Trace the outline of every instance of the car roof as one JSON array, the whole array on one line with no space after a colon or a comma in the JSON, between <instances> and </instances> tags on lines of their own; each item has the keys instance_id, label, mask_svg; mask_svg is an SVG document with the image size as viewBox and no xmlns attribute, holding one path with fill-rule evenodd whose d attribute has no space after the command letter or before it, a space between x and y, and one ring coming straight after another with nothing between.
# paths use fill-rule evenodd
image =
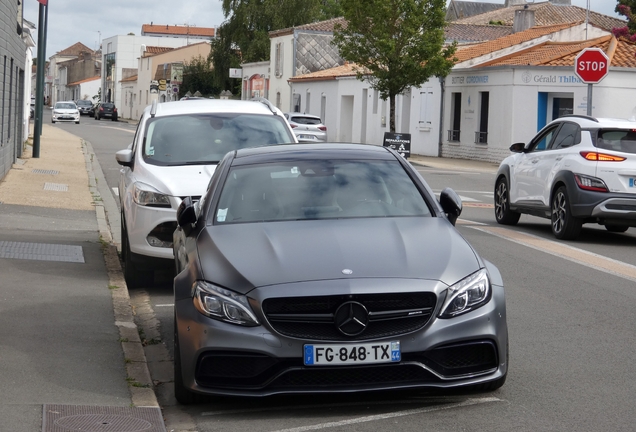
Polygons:
<instances>
[{"instance_id":1,"label":"car roof","mask_svg":"<svg viewBox=\"0 0 636 432\"><path fill-rule=\"evenodd\" d=\"M375 145L342 143L312 143L310 144L289 144L270 146L265 146L241 149L235 152L235 158L232 165L246 165L258 163L267 163L293 160L348 159L383 160L396 160L396 156L385 147Z\"/></svg>"},{"instance_id":2,"label":"car roof","mask_svg":"<svg viewBox=\"0 0 636 432\"><path fill-rule=\"evenodd\" d=\"M291 117L291 116L298 117L308 117L313 118L320 119L320 117L315 115L298 112L287 112L285 114Z\"/></svg>"},{"instance_id":3,"label":"car roof","mask_svg":"<svg viewBox=\"0 0 636 432\"><path fill-rule=\"evenodd\" d=\"M255 101L239 100L207 99L187 99L189 100L165 102L157 104L155 117L185 114L216 113L229 113L272 114L272 111L264 103ZM145 108L144 114L149 113L152 105Z\"/></svg>"},{"instance_id":4,"label":"car roof","mask_svg":"<svg viewBox=\"0 0 636 432\"><path fill-rule=\"evenodd\" d=\"M579 115L567 115L554 120L552 123L555 123L565 121L571 121L577 123L583 128L595 129L604 128L632 129L636 129L636 120L621 119L615 118L597 118Z\"/></svg>"}]
</instances>

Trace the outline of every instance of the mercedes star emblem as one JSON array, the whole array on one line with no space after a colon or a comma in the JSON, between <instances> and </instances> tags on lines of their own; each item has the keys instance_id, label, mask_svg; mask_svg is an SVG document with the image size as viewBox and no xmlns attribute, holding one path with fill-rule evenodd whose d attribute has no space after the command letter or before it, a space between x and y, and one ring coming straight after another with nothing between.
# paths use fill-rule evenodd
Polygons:
<instances>
[{"instance_id":1,"label":"mercedes star emblem","mask_svg":"<svg viewBox=\"0 0 636 432\"><path fill-rule=\"evenodd\" d=\"M368 322L368 311L364 305L355 301L350 301L342 304L336 311L334 318L335 325L342 334L346 336L356 336L362 333L367 328Z\"/></svg>"}]
</instances>

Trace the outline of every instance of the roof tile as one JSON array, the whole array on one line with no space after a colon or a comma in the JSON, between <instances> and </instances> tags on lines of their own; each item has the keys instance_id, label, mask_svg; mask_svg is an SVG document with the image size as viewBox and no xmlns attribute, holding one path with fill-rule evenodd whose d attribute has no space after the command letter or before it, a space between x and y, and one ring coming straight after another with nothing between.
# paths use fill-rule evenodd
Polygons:
<instances>
[{"instance_id":1,"label":"roof tile","mask_svg":"<svg viewBox=\"0 0 636 432\"><path fill-rule=\"evenodd\" d=\"M189 35L194 36L214 37L216 29L214 28L199 27L193 26L164 25L144 24L142 26L142 35L149 33L172 35L180 35L185 36Z\"/></svg>"}]
</instances>

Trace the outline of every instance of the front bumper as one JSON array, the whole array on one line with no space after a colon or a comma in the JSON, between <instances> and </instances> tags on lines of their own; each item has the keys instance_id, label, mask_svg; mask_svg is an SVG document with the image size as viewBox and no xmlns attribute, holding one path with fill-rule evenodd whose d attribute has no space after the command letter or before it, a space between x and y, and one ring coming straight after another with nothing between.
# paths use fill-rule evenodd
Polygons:
<instances>
[{"instance_id":1,"label":"front bumper","mask_svg":"<svg viewBox=\"0 0 636 432\"><path fill-rule=\"evenodd\" d=\"M57 114L53 113L52 116L52 121L66 121L75 122L80 120L80 115L79 113L75 114Z\"/></svg>"},{"instance_id":2,"label":"front bumper","mask_svg":"<svg viewBox=\"0 0 636 432\"><path fill-rule=\"evenodd\" d=\"M173 208L162 208L142 206L132 202L125 211L126 227L130 250L134 254L148 257L173 260L174 258L172 246L172 236L176 227L176 210ZM151 245L155 238L158 240L167 242L163 246Z\"/></svg>"},{"instance_id":3,"label":"front bumper","mask_svg":"<svg viewBox=\"0 0 636 432\"><path fill-rule=\"evenodd\" d=\"M197 311L188 297L175 303L180 352L175 352L181 359L184 386L197 393L248 396L263 396L285 393L321 393L367 391L414 388L447 389L487 383L503 378L507 372L508 335L503 287L493 285L493 296L489 303L476 310L451 319L436 319L441 302L437 302L435 313L424 327L414 332L377 339L377 343L400 340L402 357L401 362L365 365L327 366L303 366L303 344L335 343L354 344L359 341L321 341L287 337L275 331L263 317L259 316L261 325L257 327L242 327L210 319Z\"/></svg>"}]
</instances>

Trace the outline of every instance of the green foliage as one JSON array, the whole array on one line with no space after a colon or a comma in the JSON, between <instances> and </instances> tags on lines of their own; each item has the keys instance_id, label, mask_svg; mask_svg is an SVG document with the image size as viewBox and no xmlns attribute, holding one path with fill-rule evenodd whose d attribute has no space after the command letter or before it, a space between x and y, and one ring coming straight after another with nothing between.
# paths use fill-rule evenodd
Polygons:
<instances>
[{"instance_id":1,"label":"green foliage","mask_svg":"<svg viewBox=\"0 0 636 432\"><path fill-rule=\"evenodd\" d=\"M229 80L229 67L239 67L240 63L256 62L269 60L270 52L270 43L269 32L336 17L341 15L340 0L222 0L222 6L224 14L227 19L218 29L219 38L212 43L212 51L210 58L216 72L215 83L222 89L230 89L236 95L236 80Z\"/></svg>"},{"instance_id":2,"label":"green foliage","mask_svg":"<svg viewBox=\"0 0 636 432\"><path fill-rule=\"evenodd\" d=\"M179 88L179 96L182 97L189 91L192 95L198 90L202 95L209 96L214 95L219 93L219 88L215 86L214 79L214 72L211 68L210 59L199 56L196 58L192 59L192 61L184 63L183 74L183 81Z\"/></svg>"},{"instance_id":3,"label":"green foliage","mask_svg":"<svg viewBox=\"0 0 636 432\"><path fill-rule=\"evenodd\" d=\"M411 87L417 87L433 76L447 76L453 65L453 56L457 45L444 47L445 7L445 0L340 0L340 5L347 23L346 29L338 25L334 34L334 42L343 58L358 65L357 75L358 79L368 81L373 88L379 91L381 98L390 100L390 131L395 132L395 97Z\"/></svg>"},{"instance_id":4,"label":"green foliage","mask_svg":"<svg viewBox=\"0 0 636 432\"><path fill-rule=\"evenodd\" d=\"M504 21L500 20L494 21L496 20L492 20L487 24L492 25L502 26L506 25Z\"/></svg>"}]
</instances>

